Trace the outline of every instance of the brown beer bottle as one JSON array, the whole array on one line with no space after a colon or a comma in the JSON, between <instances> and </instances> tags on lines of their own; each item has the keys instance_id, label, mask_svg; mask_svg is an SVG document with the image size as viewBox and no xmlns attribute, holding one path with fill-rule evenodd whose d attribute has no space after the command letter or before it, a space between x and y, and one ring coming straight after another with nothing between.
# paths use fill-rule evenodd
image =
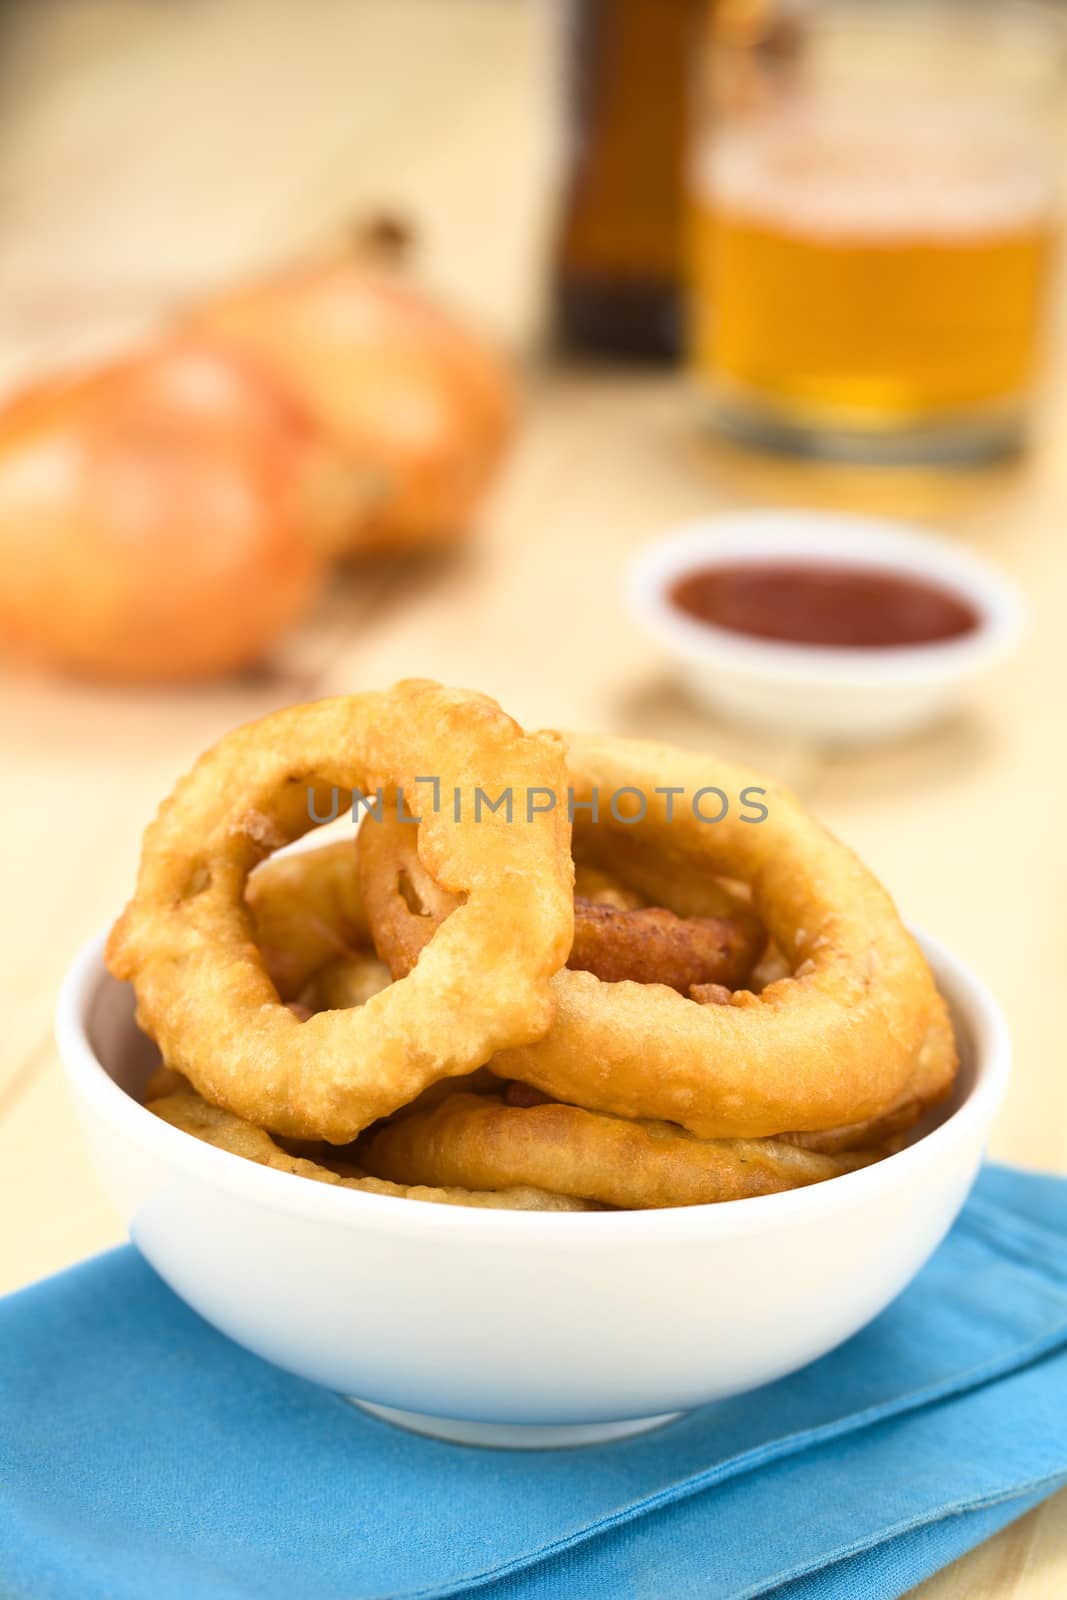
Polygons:
<instances>
[{"instance_id":1,"label":"brown beer bottle","mask_svg":"<svg viewBox=\"0 0 1067 1600\"><path fill-rule=\"evenodd\" d=\"M562 217L557 242L554 291L555 324L562 344L597 354L666 360L679 356L682 340L684 220L684 169L693 20L698 0L570 0L567 42L569 144Z\"/></svg>"}]
</instances>

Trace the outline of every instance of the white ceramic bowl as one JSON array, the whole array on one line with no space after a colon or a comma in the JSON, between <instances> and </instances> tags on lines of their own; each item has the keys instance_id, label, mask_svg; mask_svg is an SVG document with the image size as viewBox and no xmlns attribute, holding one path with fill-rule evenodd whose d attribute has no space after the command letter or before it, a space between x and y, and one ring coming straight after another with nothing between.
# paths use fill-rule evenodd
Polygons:
<instances>
[{"instance_id":1,"label":"white ceramic bowl","mask_svg":"<svg viewBox=\"0 0 1067 1600\"><path fill-rule=\"evenodd\" d=\"M179 1296L237 1343L295 1373L368 1403L409 1426L470 1442L522 1445L577 1443L640 1430L671 1414L769 1382L820 1356L862 1327L896 1296L928 1258L955 1218L971 1184L1009 1072L1009 1043L1001 1013L983 986L943 949L923 941L956 1021L963 1062L957 1100L917 1142L877 1165L809 1189L711 1206L644 1212L541 1214L461 1209L341 1190L257 1166L199 1142L147 1113L136 1100L154 1063L154 1049L134 1026L132 992L107 974L97 939L76 960L58 1002L58 1041L92 1157L137 1246Z\"/></svg>"},{"instance_id":2,"label":"white ceramic bowl","mask_svg":"<svg viewBox=\"0 0 1067 1600\"><path fill-rule=\"evenodd\" d=\"M625 590L629 613L675 663L688 689L698 700L737 719L829 739L866 740L899 735L945 714L980 675L1017 645L1025 628L1025 608L1019 591L993 567L951 541L890 521L822 512L769 510L732 513L684 524L641 549L627 567ZM669 599L670 586L688 572L713 564L783 560L871 567L912 576L953 590L971 603L980 619L974 632L939 644L884 649L823 648L758 639L699 622L678 610Z\"/></svg>"}]
</instances>

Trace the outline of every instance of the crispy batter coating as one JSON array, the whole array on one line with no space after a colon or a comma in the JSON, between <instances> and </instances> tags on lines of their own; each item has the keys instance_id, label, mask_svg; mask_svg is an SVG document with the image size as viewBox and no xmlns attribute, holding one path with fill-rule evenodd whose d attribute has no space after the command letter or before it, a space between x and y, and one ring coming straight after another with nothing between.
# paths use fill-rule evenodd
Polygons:
<instances>
[{"instance_id":1,"label":"crispy batter coating","mask_svg":"<svg viewBox=\"0 0 1067 1600\"><path fill-rule=\"evenodd\" d=\"M178 1075L172 1075L175 1081L164 1093L146 1102L146 1109L171 1125L219 1149L267 1167L326 1184L400 1198L469 1207L531 1211L572 1211L597 1209L597 1207L571 1197L548 1193L529 1186L513 1186L497 1192L472 1191L460 1186L433 1187L398 1184L370 1176L346 1164L344 1173L322 1164L288 1153L261 1129L208 1103L183 1081Z\"/></svg>"},{"instance_id":2,"label":"crispy batter coating","mask_svg":"<svg viewBox=\"0 0 1067 1600\"><path fill-rule=\"evenodd\" d=\"M283 1000L296 999L313 976L333 961L372 955L373 945L360 894L356 866L356 839L349 837L317 848L269 858L253 870L244 893L254 932L268 974Z\"/></svg>"},{"instance_id":3,"label":"crispy batter coating","mask_svg":"<svg viewBox=\"0 0 1067 1600\"><path fill-rule=\"evenodd\" d=\"M957 1057L954 1034L947 1007L941 995L937 992L929 1026L918 1056L916 1073L910 1088L898 1102L871 1119L816 1132L795 1132L781 1136L807 1149L829 1153L869 1148L879 1144L896 1148L902 1138L927 1112L947 1098L953 1085Z\"/></svg>"},{"instance_id":4,"label":"crispy batter coating","mask_svg":"<svg viewBox=\"0 0 1067 1600\"><path fill-rule=\"evenodd\" d=\"M717 983L696 983L689 986L689 998L699 1004L713 1004L724 1005L730 1003L732 991L724 985Z\"/></svg>"},{"instance_id":5,"label":"crispy batter coating","mask_svg":"<svg viewBox=\"0 0 1067 1600\"><path fill-rule=\"evenodd\" d=\"M349 841L268 860L252 875L247 895L257 932L268 931L282 969L304 975L310 966L345 940L352 946L371 937L356 884L357 856ZM319 1009L360 1004L391 981L387 967L375 959L354 952L329 960L305 982L299 997L308 1016ZM816 1133L782 1133L780 1139L806 1149L828 1153L865 1149L885 1143L910 1129L948 1086L937 1079L928 1098L910 1097L899 1106L874 1119ZM458 1090L501 1093L507 1105L526 1106L548 1103L550 1097L526 1084L498 1079L487 1067L463 1077L439 1080L396 1115L425 1110ZM598 868L576 867L576 885L586 890L590 904L631 911L642 905L641 897ZM692 985L689 997L703 1004L729 1004L732 991L719 983ZM440 892L420 867L419 886L429 897ZM947 1013L939 997L937 1028L948 1029ZM624 968L619 978L637 976Z\"/></svg>"},{"instance_id":6,"label":"crispy batter coating","mask_svg":"<svg viewBox=\"0 0 1067 1600\"><path fill-rule=\"evenodd\" d=\"M371 998L389 986L392 981L388 968L372 955L353 955L339 957L328 963L315 973L301 992L300 998L312 1014L328 1010L342 1010L366 1004Z\"/></svg>"},{"instance_id":7,"label":"crispy batter coating","mask_svg":"<svg viewBox=\"0 0 1067 1600\"><path fill-rule=\"evenodd\" d=\"M549 981L564 961L573 937L572 872L566 811L475 816L475 789L564 789L563 747L551 736L527 735L487 697L414 679L384 693L343 697L284 710L233 732L203 756L177 786L146 833L136 892L108 940L108 966L136 988L139 1021L169 1061L212 1103L278 1134L347 1144L364 1126L410 1102L428 1083L475 1069L501 1047L531 1042L550 1028L556 1007ZM466 901L428 947L416 970L355 1009L322 1012L301 1023L281 1002L254 941L244 895L247 876L260 859L313 826L308 785L315 785L315 811L330 814L330 790L374 792L379 785L399 788L412 815L423 813L419 847L434 878ZM432 810L419 779L436 775L444 795L461 794L460 822L449 804Z\"/></svg>"},{"instance_id":8,"label":"crispy batter coating","mask_svg":"<svg viewBox=\"0 0 1067 1600\"><path fill-rule=\"evenodd\" d=\"M653 1208L706 1204L767 1194L820 1182L871 1163L877 1156L872 1152L832 1155L811 1152L778 1140L700 1140L676 1126L654 1121L629 1121L561 1104L517 1105L501 1097L456 1093L429 1109L365 1134L358 1145L360 1162L372 1173L398 1181L502 1187L525 1183L623 1208Z\"/></svg>"},{"instance_id":9,"label":"crispy batter coating","mask_svg":"<svg viewBox=\"0 0 1067 1600\"><path fill-rule=\"evenodd\" d=\"M251 873L245 895L255 938L268 973L281 997L305 1017L324 1010L345 1009L364 1004L393 981L387 967L374 956L372 941L359 890L356 862L357 840L348 838L309 850L269 858Z\"/></svg>"},{"instance_id":10,"label":"crispy batter coating","mask_svg":"<svg viewBox=\"0 0 1067 1600\"><path fill-rule=\"evenodd\" d=\"M717 759L648 742L605 737L568 736L570 780L580 800L633 785L649 798L647 820L635 828L602 811L596 830L596 860L610 868L617 864L640 889L681 912L699 909L703 881L714 875L740 879L751 889L753 907L793 970L758 993L737 990L726 1005L696 1003L666 988L629 982L602 984L593 974L563 970L553 981L560 1007L552 1030L539 1042L499 1053L493 1071L532 1084L554 1098L622 1116L673 1121L703 1138L767 1138L787 1131L817 1132L869 1121L914 1100L929 1105L946 1093L958 1065L952 1032L925 959L881 885L847 848L822 828L788 790ZM663 788L676 785L689 797L712 785L732 796L757 785L768 815L755 824L735 805L720 823L702 822L691 805L676 804L669 822Z\"/></svg>"},{"instance_id":11,"label":"crispy batter coating","mask_svg":"<svg viewBox=\"0 0 1067 1600\"><path fill-rule=\"evenodd\" d=\"M718 983L736 989L749 977L766 939L754 916L739 903L733 903L733 913L682 918L666 908L641 905L639 897L598 868L576 868L574 937L567 964L571 969L589 971L605 982L631 981L664 984L686 994L692 985ZM358 856L361 891L377 952L398 979L410 972L435 931L460 904L459 898L442 890L420 859L416 830L398 820L395 808L387 808L380 821L369 819L361 830Z\"/></svg>"},{"instance_id":12,"label":"crispy batter coating","mask_svg":"<svg viewBox=\"0 0 1067 1600\"><path fill-rule=\"evenodd\" d=\"M754 912L773 936L779 972L756 993L701 976L665 987L634 959L633 939L614 965L588 971L562 970L553 981L560 1007L553 1030L533 1045L502 1051L492 1062L494 1072L532 1084L554 1098L623 1116L671 1121L704 1138L823 1135L826 1146L839 1150L859 1125L898 1132L948 1093L958 1064L951 1026L924 958L877 880L786 791L715 759L638 741L576 737L570 741L569 771L579 799L635 786L649 799L648 821L635 827L602 812L600 823L582 822L579 843L605 869L689 919L706 918L722 905L723 879L741 879L750 890ZM368 917L378 950L394 972L408 970L430 932L455 904L435 882L407 830L375 824L360 847L360 871ZM736 811L717 823L703 822L693 809L657 797L671 784L690 797L713 786L733 795L757 785L769 815L755 824ZM581 938L582 908L578 908L575 943Z\"/></svg>"},{"instance_id":13,"label":"crispy batter coating","mask_svg":"<svg viewBox=\"0 0 1067 1600\"><path fill-rule=\"evenodd\" d=\"M575 900L581 899L593 904L610 906L620 910L633 910L647 904L639 892L623 883L615 876L589 863L575 860Z\"/></svg>"},{"instance_id":14,"label":"crispy batter coating","mask_svg":"<svg viewBox=\"0 0 1067 1600\"><path fill-rule=\"evenodd\" d=\"M751 937L750 928L734 917L680 918L664 907L621 909L575 896L575 935L567 965L573 970L586 970L608 984L626 979L647 984L663 984L685 995L693 985L719 984L729 989L739 988L750 973L759 951L758 938Z\"/></svg>"},{"instance_id":15,"label":"crispy batter coating","mask_svg":"<svg viewBox=\"0 0 1067 1600\"><path fill-rule=\"evenodd\" d=\"M135 983L139 1020L158 1042L168 1067L152 1085L150 1109L195 1136L259 1163L333 1184L455 1203L534 1209L683 1206L765 1194L821 1181L881 1159L951 1086L957 1061L951 1020L923 957L878 881L785 790L718 760L645 742L574 736L540 735L526 735L487 698L413 681L388 692L294 708L229 735L182 780L147 834L136 894L108 943L111 970ZM604 808L576 826L577 874L571 864L566 806L508 816L472 804L475 791L551 789L562 798L569 784L579 802L626 788L643 793L648 811L637 825ZM387 791L384 819L365 822L358 839L257 865L272 850L309 829L308 785L318 814L330 811L328 788ZM688 800L704 788L736 796L758 787L767 818L735 805L712 824ZM423 820L417 829L396 819L393 794ZM426 773L436 774L446 803L429 808Z\"/></svg>"},{"instance_id":16,"label":"crispy batter coating","mask_svg":"<svg viewBox=\"0 0 1067 1600\"><path fill-rule=\"evenodd\" d=\"M400 820L390 794L380 820L370 816L360 828L357 857L358 884L375 950L398 982L414 970L421 954L443 924L463 905L463 897L442 887L420 858L418 830Z\"/></svg>"}]
</instances>

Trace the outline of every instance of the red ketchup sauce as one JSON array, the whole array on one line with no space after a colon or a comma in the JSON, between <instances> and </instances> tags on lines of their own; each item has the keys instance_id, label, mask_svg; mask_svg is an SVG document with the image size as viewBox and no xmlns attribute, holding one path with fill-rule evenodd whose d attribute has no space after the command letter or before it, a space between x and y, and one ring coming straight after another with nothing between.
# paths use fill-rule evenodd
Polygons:
<instances>
[{"instance_id":1,"label":"red ketchup sauce","mask_svg":"<svg viewBox=\"0 0 1067 1600\"><path fill-rule=\"evenodd\" d=\"M886 649L942 643L975 632L981 616L970 602L957 593L928 581L889 570L826 562L740 561L693 570L675 581L668 590L669 600L684 615L735 633L768 640L821 647Z\"/></svg>"}]
</instances>

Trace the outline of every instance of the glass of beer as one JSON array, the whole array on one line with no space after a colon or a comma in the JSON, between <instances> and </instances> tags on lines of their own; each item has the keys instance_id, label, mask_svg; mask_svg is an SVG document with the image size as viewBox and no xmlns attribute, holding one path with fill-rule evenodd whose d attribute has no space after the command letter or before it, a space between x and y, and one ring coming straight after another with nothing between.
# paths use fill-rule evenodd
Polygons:
<instances>
[{"instance_id":1,"label":"glass of beer","mask_svg":"<svg viewBox=\"0 0 1067 1600\"><path fill-rule=\"evenodd\" d=\"M691 362L702 407L722 430L749 442L813 454L880 461L969 461L1012 451L1020 444L1037 363L1056 227L1063 44L1060 16L1029 0L719 0L703 54L704 86L689 182Z\"/></svg>"}]
</instances>

